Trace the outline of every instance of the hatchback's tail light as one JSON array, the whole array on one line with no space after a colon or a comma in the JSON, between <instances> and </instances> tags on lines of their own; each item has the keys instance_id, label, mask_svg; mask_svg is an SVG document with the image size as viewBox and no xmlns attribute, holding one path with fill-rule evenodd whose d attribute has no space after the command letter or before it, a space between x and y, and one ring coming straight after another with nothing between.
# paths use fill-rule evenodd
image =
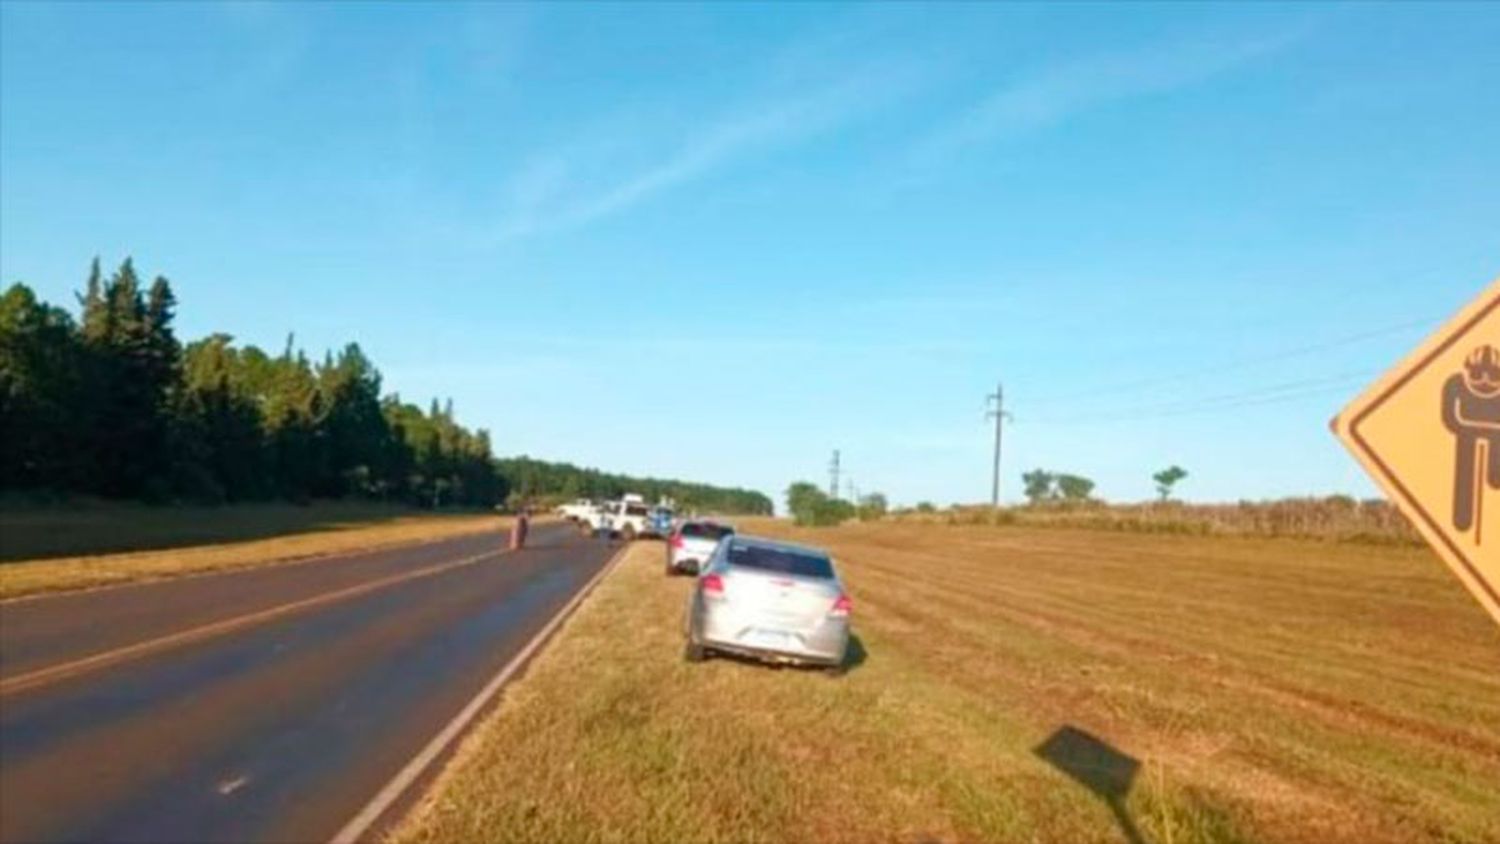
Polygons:
<instances>
[{"instance_id":1,"label":"hatchback's tail light","mask_svg":"<svg viewBox=\"0 0 1500 844\"><path fill-rule=\"evenodd\" d=\"M850 614L852 610L852 602L850 598L847 594L842 594L836 599L829 612L829 616L847 618Z\"/></svg>"},{"instance_id":2,"label":"hatchback's tail light","mask_svg":"<svg viewBox=\"0 0 1500 844\"><path fill-rule=\"evenodd\" d=\"M703 593L706 597L724 598L724 583L722 577L717 574L705 574L700 579L700 586Z\"/></svg>"},{"instance_id":3,"label":"hatchback's tail light","mask_svg":"<svg viewBox=\"0 0 1500 844\"><path fill-rule=\"evenodd\" d=\"M684 546L684 544L681 532L674 532L669 538L669 544L673 549L681 550Z\"/></svg>"}]
</instances>

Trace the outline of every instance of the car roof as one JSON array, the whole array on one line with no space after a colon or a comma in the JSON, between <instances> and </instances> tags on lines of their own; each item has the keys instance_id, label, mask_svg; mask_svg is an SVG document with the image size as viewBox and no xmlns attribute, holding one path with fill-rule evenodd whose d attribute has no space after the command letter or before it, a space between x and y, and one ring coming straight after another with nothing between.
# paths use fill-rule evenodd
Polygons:
<instances>
[{"instance_id":1,"label":"car roof","mask_svg":"<svg viewBox=\"0 0 1500 844\"><path fill-rule=\"evenodd\" d=\"M831 554L825 549L812 546L737 533L731 541L733 545L745 547L758 547L781 551L806 554L832 558Z\"/></svg>"}]
</instances>

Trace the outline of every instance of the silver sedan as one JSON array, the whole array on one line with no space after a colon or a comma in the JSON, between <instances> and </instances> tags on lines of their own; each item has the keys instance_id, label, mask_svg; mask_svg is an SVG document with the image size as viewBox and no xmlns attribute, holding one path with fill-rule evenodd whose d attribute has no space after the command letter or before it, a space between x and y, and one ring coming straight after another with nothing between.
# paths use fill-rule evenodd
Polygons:
<instances>
[{"instance_id":1,"label":"silver sedan","mask_svg":"<svg viewBox=\"0 0 1500 844\"><path fill-rule=\"evenodd\" d=\"M712 652L723 652L775 662L822 665L836 672L842 670L848 646L851 603L828 553L819 549L736 534L722 541L698 578L690 598L687 613L685 659L700 662Z\"/></svg>"}]
</instances>

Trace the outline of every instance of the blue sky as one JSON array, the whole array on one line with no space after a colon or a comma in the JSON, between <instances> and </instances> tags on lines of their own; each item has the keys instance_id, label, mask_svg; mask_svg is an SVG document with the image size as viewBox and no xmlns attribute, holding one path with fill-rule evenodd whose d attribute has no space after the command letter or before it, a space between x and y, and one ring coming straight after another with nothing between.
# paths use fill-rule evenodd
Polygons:
<instances>
[{"instance_id":1,"label":"blue sky","mask_svg":"<svg viewBox=\"0 0 1500 844\"><path fill-rule=\"evenodd\" d=\"M217 330L276 349L290 331L311 350L357 339L404 398L452 397L463 420L492 429L497 449L622 470L753 486L776 495L793 479L823 480L833 447L861 491L884 490L896 501L980 501L988 496L990 436L982 398L1002 378L1015 423L1007 432L1005 486L1016 495L1020 471L1037 466L1089 475L1112 500L1149 497L1151 472L1173 462L1190 469L1184 495L1210 501L1372 489L1325 427L1346 399L1500 273L1500 6L1292 5L618 6L4 3L0 8L0 281L25 281L53 302L69 302L94 254L173 279L185 338Z\"/></svg>"}]
</instances>

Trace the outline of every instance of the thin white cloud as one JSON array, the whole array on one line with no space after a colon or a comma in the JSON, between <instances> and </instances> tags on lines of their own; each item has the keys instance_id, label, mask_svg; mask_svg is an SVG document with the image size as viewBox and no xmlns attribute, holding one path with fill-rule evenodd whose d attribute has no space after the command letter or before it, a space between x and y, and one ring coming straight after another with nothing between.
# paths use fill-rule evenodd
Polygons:
<instances>
[{"instance_id":1,"label":"thin white cloud","mask_svg":"<svg viewBox=\"0 0 1500 844\"><path fill-rule=\"evenodd\" d=\"M1063 63L1017 78L989 94L951 123L933 132L919 147L920 156L931 161L970 147L1051 127L1087 110L1116 101L1165 93L1186 88L1286 48L1306 34L1306 26L1284 32L1252 38L1228 39L1218 38L1162 45L1136 52L1092 56Z\"/></svg>"},{"instance_id":2,"label":"thin white cloud","mask_svg":"<svg viewBox=\"0 0 1500 844\"><path fill-rule=\"evenodd\" d=\"M537 157L517 173L506 190L511 203L498 225L498 239L509 240L546 232L574 228L626 210L658 194L687 183L732 162L781 149L838 130L899 97L910 88L915 78L900 68L873 73L863 69L804 93L762 97L725 114L690 133L666 154L638 169L618 175L586 179L578 174L600 172L599 161L573 161L574 157L609 155L608 149L594 148Z\"/></svg>"}]
</instances>

